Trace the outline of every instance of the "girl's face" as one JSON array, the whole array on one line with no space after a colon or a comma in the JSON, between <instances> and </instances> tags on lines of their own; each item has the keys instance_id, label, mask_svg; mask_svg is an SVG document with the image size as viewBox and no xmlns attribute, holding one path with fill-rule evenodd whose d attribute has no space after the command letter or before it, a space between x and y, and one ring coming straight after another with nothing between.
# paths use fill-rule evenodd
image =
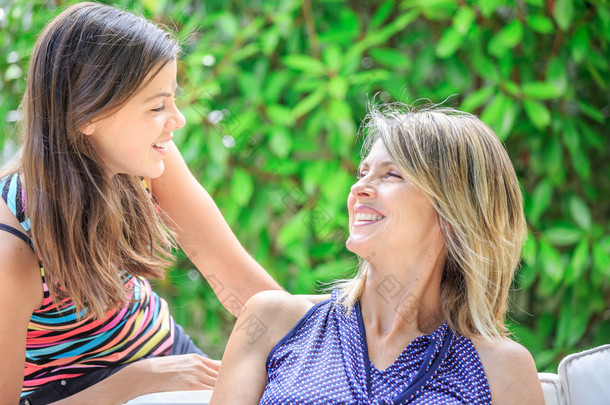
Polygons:
<instances>
[{"instance_id":1,"label":"girl's face","mask_svg":"<svg viewBox=\"0 0 610 405\"><path fill-rule=\"evenodd\" d=\"M430 253L430 248L444 245L436 212L433 206L420 189L401 173L398 168L390 158L382 141L378 139L373 146L369 154L359 167L359 179L352 187L348 199L349 223L349 237L346 244L348 249L368 261L389 260L396 259L398 264L409 258L417 260Z\"/></svg>"},{"instance_id":2,"label":"girl's face","mask_svg":"<svg viewBox=\"0 0 610 405\"><path fill-rule=\"evenodd\" d=\"M110 175L122 173L152 178L158 177L163 173L164 167L163 160L167 153L169 145L173 137L173 131L182 128L185 123L184 117L177 108L174 102L175 91L177 87L176 76L176 61L172 60L166 64L148 84L138 92L122 107L111 115L93 122L84 128L83 133L89 136L94 147Z\"/></svg>"}]
</instances>

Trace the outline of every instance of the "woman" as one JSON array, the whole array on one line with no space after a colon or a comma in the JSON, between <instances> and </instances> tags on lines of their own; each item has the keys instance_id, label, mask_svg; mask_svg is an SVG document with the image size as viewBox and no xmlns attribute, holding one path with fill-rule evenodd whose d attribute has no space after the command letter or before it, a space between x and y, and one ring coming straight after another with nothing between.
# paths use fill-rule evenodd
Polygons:
<instances>
[{"instance_id":1,"label":"woman","mask_svg":"<svg viewBox=\"0 0 610 405\"><path fill-rule=\"evenodd\" d=\"M0 286L0 305L8 310L0 318L0 404L42 404L58 401L85 403L120 403L150 392L213 388L219 363L204 356L170 316L167 303L153 292L145 278L159 278L170 263L175 239L205 277L213 277L215 285L223 286L221 300L229 310L238 311L236 301L246 302L256 292L279 287L239 244L208 194L191 175L171 138L186 122L175 104L177 43L166 31L143 18L101 4L80 3L65 10L43 30L33 51L23 103L22 154L0 179L0 246L2 282Z\"/></svg>"},{"instance_id":2,"label":"woman","mask_svg":"<svg viewBox=\"0 0 610 405\"><path fill-rule=\"evenodd\" d=\"M278 404L489 404L544 403L534 363L526 349L506 337L505 319L507 296L526 233L519 183L506 152L492 131L474 116L449 109L424 108L419 110L392 104L380 109L373 108L365 121L367 155L359 168L358 179L348 195L349 231L346 247L362 259L355 279L340 282L329 300L315 304L311 299L280 292L264 292L249 300L239 317L227 346L211 404Z\"/></svg>"}]
</instances>

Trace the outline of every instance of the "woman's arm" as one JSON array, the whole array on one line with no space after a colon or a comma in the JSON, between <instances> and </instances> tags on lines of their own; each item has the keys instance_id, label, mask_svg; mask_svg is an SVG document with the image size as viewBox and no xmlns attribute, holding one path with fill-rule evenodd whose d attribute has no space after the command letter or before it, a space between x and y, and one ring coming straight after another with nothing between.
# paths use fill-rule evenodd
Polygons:
<instances>
[{"instance_id":1,"label":"woman's arm","mask_svg":"<svg viewBox=\"0 0 610 405\"><path fill-rule=\"evenodd\" d=\"M173 228L177 235L178 242L187 255L210 284L226 309L237 315L245 302L257 292L281 288L272 278L248 253L241 245L229 227L213 200L191 173L175 145L171 142L168 154L164 160L165 168L162 176L149 182L151 190L162 208L175 224Z\"/></svg>"},{"instance_id":2,"label":"woman's arm","mask_svg":"<svg viewBox=\"0 0 610 405\"><path fill-rule=\"evenodd\" d=\"M239 316L229 340L223 357L217 383L210 404L214 405L235 404L258 404L265 388L267 375L266 360L271 350L290 330L313 305L312 301L305 297L293 296L285 292L273 291L267 291L258 294L248 301Z\"/></svg>"},{"instance_id":3,"label":"woman's arm","mask_svg":"<svg viewBox=\"0 0 610 405\"><path fill-rule=\"evenodd\" d=\"M488 380L494 405L528 404L535 405L544 405L544 397L534 361L528 350L521 345L507 338L492 341L481 338L472 338L473 342L478 353Z\"/></svg>"}]
</instances>

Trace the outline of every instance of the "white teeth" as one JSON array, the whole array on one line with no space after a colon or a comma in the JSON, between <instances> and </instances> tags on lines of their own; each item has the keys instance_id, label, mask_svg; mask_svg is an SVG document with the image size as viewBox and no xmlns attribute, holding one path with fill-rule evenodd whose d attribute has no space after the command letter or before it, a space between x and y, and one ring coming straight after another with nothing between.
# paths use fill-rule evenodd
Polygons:
<instances>
[{"instance_id":1,"label":"white teeth","mask_svg":"<svg viewBox=\"0 0 610 405\"><path fill-rule=\"evenodd\" d=\"M167 149L168 145L169 145L169 141L165 142L154 143L152 146L155 148L166 149Z\"/></svg>"},{"instance_id":2,"label":"white teeth","mask_svg":"<svg viewBox=\"0 0 610 405\"><path fill-rule=\"evenodd\" d=\"M361 221L377 221L383 218L383 216L367 213L356 213L355 215L355 219Z\"/></svg>"}]
</instances>

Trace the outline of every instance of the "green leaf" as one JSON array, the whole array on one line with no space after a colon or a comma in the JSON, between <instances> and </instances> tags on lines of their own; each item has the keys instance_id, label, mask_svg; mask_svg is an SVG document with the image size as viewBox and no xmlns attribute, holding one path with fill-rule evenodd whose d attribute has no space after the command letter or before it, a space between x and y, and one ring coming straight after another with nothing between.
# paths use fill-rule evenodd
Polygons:
<instances>
[{"instance_id":1,"label":"green leaf","mask_svg":"<svg viewBox=\"0 0 610 405\"><path fill-rule=\"evenodd\" d=\"M610 253L604 247L596 244L593 248L593 256L594 266L597 273L606 278L610 277Z\"/></svg>"},{"instance_id":2,"label":"green leaf","mask_svg":"<svg viewBox=\"0 0 610 405\"><path fill-rule=\"evenodd\" d=\"M545 230L544 234L551 243L557 246L565 246L572 245L578 242L582 239L583 235L581 230L567 225L561 226L558 225Z\"/></svg>"},{"instance_id":3,"label":"green leaf","mask_svg":"<svg viewBox=\"0 0 610 405\"><path fill-rule=\"evenodd\" d=\"M555 28L551 20L547 17L542 15L536 14L532 14L527 16L527 23L533 30L543 34L548 34L554 32Z\"/></svg>"},{"instance_id":4,"label":"green leaf","mask_svg":"<svg viewBox=\"0 0 610 405\"><path fill-rule=\"evenodd\" d=\"M282 127L276 127L271 136L269 143L270 150L277 156L282 159L287 157L289 155L293 145L292 138L288 130Z\"/></svg>"},{"instance_id":5,"label":"green leaf","mask_svg":"<svg viewBox=\"0 0 610 405\"><path fill-rule=\"evenodd\" d=\"M271 104L266 107L266 112L268 117L274 125L275 124L282 125L288 127L292 126L295 123L291 114L291 110L287 107L283 105L275 104Z\"/></svg>"},{"instance_id":6,"label":"green leaf","mask_svg":"<svg viewBox=\"0 0 610 405\"><path fill-rule=\"evenodd\" d=\"M466 6L462 6L454 17L452 23L453 26L459 34L463 36L467 34L470 29L471 28L476 16L474 12L470 7Z\"/></svg>"},{"instance_id":7,"label":"green leaf","mask_svg":"<svg viewBox=\"0 0 610 405\"><path fill-rule=\"evenodd\" d=\"M292 250L287 248L292 245L300 243L302 245L308 234L308 230L304 222L305 217L303 209L301 210L288 221L281 229L277 239L278 245L286 250Z\"/></svg>"},{"instance_id":8,"label":"green leaf","mask_svg":"<svg viewBox=\"0 0 610 405\"><path fill-rule=\"evenodd\" d=\"M589 33L586 25L583 25L577 30L573 36L571 43L571 47L574 58L576 62L580 63L584 60L588 53L591 47Z\"/></svg>"},{"instance_id":9,"label":"green leaf","mask_svg":"<svg viewBox=\"0 0 610 405\"><path fill-rule=\"evenodd\" d=\"M526 241L522 250L522 255L525 262L529 266L534 266L536 261L537 253L537 241L535 237L530 233L528 236Z\"/></svg>"},{"instance_id":10,"label":"green leaf","mask_svg":"<svg viewBox=\"0 0 610 405\"><path fill-rule=\"evenodd\" d=\"M542 180L535 189L532 195L530 208L529 211L529 220L533 222L533 223L537 223L540 216L546 210L550 203L552 196L553 192L553 188L551 184L548 180Z\"/></svg>"},{"instance_id":11,"label":"green leaf","mask_svg":"<svg viewBox=\"0 0 610 405\"><path fill-rule=\"evenodd\" d=\"M240 206L246 206L250 200L252 196L254 189L254 183L250 175L241 169L235 167L231 180L231 196L232 200L236 202Z\"/></svg>"},{"instance_id":12,"label":"green leaf","mask_svg":"<svg viewBox=\"0 0 610 405\"><path fill-rule=\"evenodd\" d=\"M465 111L472 112L478 108L486 102L496 90L497 90L495 86L486 86L469 93L464 99L461 104L461 109Z\"/></svg>"},{"instance_id":13,"label":"green leaf","mask_svg":"<svg viewBox=\"0 0 610 405\"><path fill-rule=\"evenodd\" d=\"M542 100L553 99L559 97L561 93L560 89L552 83L548 82L529 82L522 84L522 90L526 96L536 100Z\"/></svg>"},{"instance_id":14,"label":"green leaf","mask_svg":"<svg viewBox=\"0 0 610 405\"><path fill-rule=\"evenodd\" d=\"M572 269L572 278L571 282L574 282L580 279L584 273L589 255L589 243L586 238L582 238L581 240L575 248L572 254L570 265Z\"/></svg>"},{"instance_id":15,"label":"green leaf","mask_svg":"<svg viewBox=\"0 0 610 405\"><path fill-rule=\"evenodd\" d=\"M548 64L546 76L547 82L553 84L558 90L562 95L566 92L568 88L568 80L565 63L559 58L553 58Z\"/></svg>"},{"instance_id":16,"label":"green leaf","mask_svg":"<svg viewBox=\"0 0 610 405\"><path fill-rule=\"evenodd\" d=\"M412 61L407 57L406 52L402 52L395 49L385 48L374 48L370 50L370 56L377 62L389 67L394 68L405 70L410 69L412 65Z\"/></svg>"},{"instance_id":17,"label":"green leaf","mask_svg":"<svg viewBox=\"0 0 610 405\"><path fill-rule=\"evenodd\" d=\"M329 95L336 99L340 100L344 100L349 87L349 84L347 79L341 76L332 77L328 83L328 91Z\"/></svg>"},{"instance_id":18,"label":"green leaf","mask_svg":"<svg viewBox=\"0 0 610 405\"><path fill-rule=\"evenodd\" d=\"M565 270L565 269L558 251L545 241L541 239L540 243L539 256L539 261L542 265L542 268L544 272L549 278L552 281L557 285L562 280Z\"/></svg>"},{"instance_id":19,"label":"green leaf","mask_svg":"<svg viewBox=\"0 0 610 405\"><path fill-rule=\"evenodd\" d=\"M514 47L522 41L523 33L523 27L518 19L514 19L497 33L489 42L488 47L488 52L497 57L500 58L510 49Z\"/></svg>"},{"instance_id":20,"label":"green leaf","mask_svg":"<svg viewBox=\"0 0 610 405\"><path fill-rule=\"evenodd\" d=\"M586 330L586 329L590 316L587 310L578 304L574 305L570 295L563 300L560 314L555 343L555 347L571 347L579 341Z\"/></svg>"},{"instance_id":21,"label":"green leaf","mask_svg":"<svg viewBox=\"0 0 610 405\"><path fill-rule=\"evenodd\" d=\"M390 16L394 7L394 0L387 0L381 4L380 4L372 18L371 17L370 28L376 28L382 25Z\"/></svg>"},{"instance_id":22,"label":"green leaf","mask_svg":"<svg viewBox=\"0 0 610 405\"><path fill-rule=\"evenodd\" d=\"M563 31L567 31L571 25L574 15L574 7L573 0L556 0L555 5L553 11L553 15L557 23L562 30Z\"/></svg>"},{"instance_id":23,"label":"green leaf","mask_svg":"<svg viewBox=\"0 0 610 405\"><path fill-rule=\"evenodd\" d=\"M283 61L286 66L291 68L295 70L313 73L318 75L325 74L327 70L327 66L317 59L307 55L294 54L284 57Z\"/></svg>"},{"instance_id":24,"label":"green leaf","mask_svg":"<svg viewBox=\"0 0 610 405\"><path fill-rule=\"evenodd\" d=\"M324 88L320 87L315 91L304 98L295 106L292 112L294 119L298 119L315 108L324 100L326 96L326 92Z\"/></svg>"},{"instance_id":25,"label":"green leaf","mask_svg":"<svg viewBox=\"0 0 610 405\"><path fill-rule=\"evenodd\" d=\"M524 100L523 105L526 112L532 123L539 129L544 129L550 124L551 120L551 115L549 111L544 104L536 101Z\"/></svg>"},{"instance_id":26,"label":"green leaf","mask_svg":"<svg viewBox=\"0 0 610 405\"><path fill-rule=\"evenodd\" d=\"M463 41L464 37L453 27L448 27L443 33L436 47L436 55L441 58L446 58L454 54L457 49L459 48Z\"/></svg>"},{"instance_id":27,"label":"green leaf","mask_svg":"<svg viewBox=\"0 0 610 405\"><path fill-rule=\"evenodd\" d=\"M512 128L516 114L515 104L512 99L500 92L498 92L492 101L487 106L481 114L481 119L493 128L500 139L503 140L507 138Z\"/></svg>"},{"instance_id":28,"label":"green leaf","mask_svg":"<svg viewBox=\"0 0 610 405\"><path fill-rule=\"evenodd\" d=\"M569 199L569 207L570 213L572 217L578 226L585 230L589 229L591 225L591 214L589 209L587 205L581 197L574 195Z\"/></svg>"},{"instance_id":29,"label":"green leaf","mask_svg":"<svg viewBox=\"0 0 610 405\"><path fill-rule=\"evenodd\" d=\"M583 113L596 121L600 123L604 123L605 121L603 113L599 109L592 106L587 102L583 100L578 100L578 104L580 108Z\"/></svg>"}]
</instances>

